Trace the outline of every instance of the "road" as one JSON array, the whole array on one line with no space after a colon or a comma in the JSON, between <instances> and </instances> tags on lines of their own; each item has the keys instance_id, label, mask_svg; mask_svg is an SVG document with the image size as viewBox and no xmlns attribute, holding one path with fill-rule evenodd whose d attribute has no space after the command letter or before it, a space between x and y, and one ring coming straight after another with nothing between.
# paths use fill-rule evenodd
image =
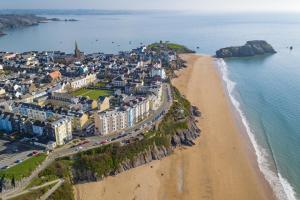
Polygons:
<instances>
[{"instance_id":1,"label":"road","mask_svg":"<svg viewBox=\"0 0 300 200\"><path fill-rule=\"evenodd\" d=\"M0 198L2 194L2 198L12 194L12 193L16 193L20 192L25 189L27 185L31 182L31 180L35 177L44 169L57 158L72 155L78 153L78 151L86 151L101 146L100 142L107 141L106 144L108 144L116 142L120 142L127 139L136 137L150 128L149 123L153 124L161 119L164 113L167 113L171 106L173 101L172 98L170 84L163 84L162 103L160 107L146 119L136 124L135 126L121 131L128 135L120 138L113 141L110 140L121 135L120 132L111 135L101 136L95 136L84 138L89 142L80 146L83 148L79 150L77 147L72 147L72 143L67 144L60 148L56 149L51 153L50 153L45 161L28 177L26 179L21 186L12 190L8 191L4 191L0 196Z\"/></svg>"}]
</instances>

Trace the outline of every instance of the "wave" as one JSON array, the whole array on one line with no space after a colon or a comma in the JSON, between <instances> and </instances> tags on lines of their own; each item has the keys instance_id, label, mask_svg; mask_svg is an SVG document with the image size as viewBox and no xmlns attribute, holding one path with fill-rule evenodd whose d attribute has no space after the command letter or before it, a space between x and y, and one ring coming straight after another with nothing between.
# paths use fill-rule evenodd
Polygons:
<instances>
[{"instance_id":1,"label":"wave","mask_svg":"<svg viewBox=\"0 0 300 200\"><path fill-rule=\"evenodd\" d=\"M229 74L227 65L223 59L216 59L216 63L221 73L223 81L225 82L226 89L231 102L238 113L245 128L251 142L255 151L256 156L259 169L263 174L265 178L270 185L275 194L276 198L280 200L297 200L296 195L294 189L288 181L280 174L279 170L272 170L272 165L268 158L270 157L266 149L259 145L257 141L253 132L252 131L245 115L241 108L241 106L239 102L234 95L234 91L235 89L236 83L229 79ZM276 167L275 165L275 169L277 169Z\"/></svg>"}]
</instances>

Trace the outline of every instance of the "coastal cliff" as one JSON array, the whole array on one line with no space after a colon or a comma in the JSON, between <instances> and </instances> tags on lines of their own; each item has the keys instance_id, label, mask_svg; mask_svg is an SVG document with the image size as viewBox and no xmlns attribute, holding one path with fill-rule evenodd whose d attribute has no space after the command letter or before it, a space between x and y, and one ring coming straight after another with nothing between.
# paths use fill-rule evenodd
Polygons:
<instances>
[{"instance_id":1,"label":"coastal cliff","mask_svg":"<svg viewBox=\"0 0 300 200\"><path fill-rule=\"evenodd\" d=\"M246 44L242 46L230 47L223 48L217 51L216 52L216 57L220 58L235 57L248 57L257 55L270 54L276 53L276 52L272 46L268 43L266 41L260 40L254 40L252 41L247 41L247 43Z\"/></svg>"},{"instance_id":2,"label":"coastal cliff","mask_svg":"<svg viewBox=\"0 0 300 200\"><path fill-rule=\"evenodd\" d=\"M172 145L168 145L154 144L149 146L149 147L132 157L128 157L118 164L117 167L111 169L106 175L102 174L102 175L90 168L80 168L76 167L72 169L73 180L75 184L102 180L105 176L110 175L116 175L123 172L143 165L151 162L155 160L160 160L165 157L169 156L173 151L176 148L180 146L190 146L194 145L194 140L200 136L200 131L197 127L195 123L191 121L187 129L177 130L175 134L171 137L169 141Z\"/></svg>"}]
</instances>

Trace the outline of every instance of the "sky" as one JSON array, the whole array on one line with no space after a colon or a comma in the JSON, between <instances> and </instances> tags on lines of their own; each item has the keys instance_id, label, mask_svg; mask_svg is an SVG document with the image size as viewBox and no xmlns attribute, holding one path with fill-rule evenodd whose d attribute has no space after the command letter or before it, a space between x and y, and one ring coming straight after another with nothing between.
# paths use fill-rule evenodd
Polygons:
<instances>
[{"instance_id":1,"label":"sky","mask_svg":"<svg viewBox=\"0 0 300 200\"><path fill-rule=\"evenodd\" d=\"M120 10L151 10L155 9L164 10L184 10L207 11L209 12L214 11L223 11L227 12L242 11L293 11L300 12L300 0L0 0L0 9L97 9Z\"/></svg>"}]
</instances>

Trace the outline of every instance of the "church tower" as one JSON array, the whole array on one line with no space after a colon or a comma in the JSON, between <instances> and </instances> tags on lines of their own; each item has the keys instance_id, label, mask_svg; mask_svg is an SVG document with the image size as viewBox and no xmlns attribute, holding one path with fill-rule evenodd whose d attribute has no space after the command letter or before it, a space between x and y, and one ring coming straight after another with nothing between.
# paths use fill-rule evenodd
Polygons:
<instances>
[{"instance_id":1,"label":"church tower","mask_svg":"<svg viewBox=\"0 0 300 200\"><path fill-rule=\"evenodd\" d=\"M77 41L75 41L75 49L74 54L75 58L81 58L81 53L78 47Z\"/></svg>"}]
</instances>

